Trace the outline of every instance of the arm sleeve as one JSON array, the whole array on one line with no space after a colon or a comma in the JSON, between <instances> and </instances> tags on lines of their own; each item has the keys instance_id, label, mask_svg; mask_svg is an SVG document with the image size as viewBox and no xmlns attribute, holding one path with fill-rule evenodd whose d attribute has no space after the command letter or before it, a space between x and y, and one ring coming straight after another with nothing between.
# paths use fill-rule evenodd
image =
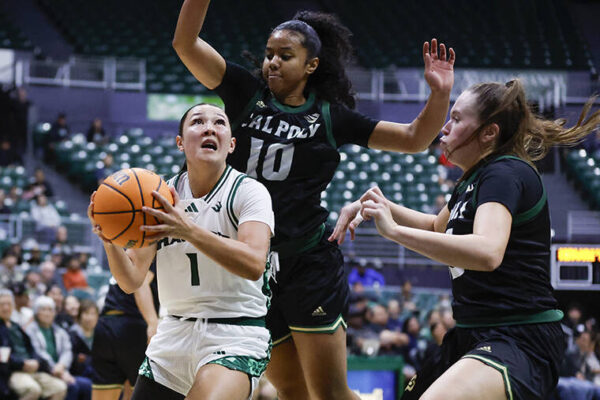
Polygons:
<instances>
[{"instance_id":1,"label":"arm sleeve","mask_svg":"<svg viewBox=\"0 0 600 400\"><path fill-rule=\"evenodd\" d=\"M367 147L370 136L379 121L339 104L332 104L330 108L332 128L332 132L335 140L338 147L347 144L356 144L363 147Z\"/></svg>"},{"instance_id":2,"label":"arm sleeve","mask_svg":"<svg viewBox=\"0 0 600 400\"><path fill-rule=\"evenodd\" d=\"M261 87L261 83L259 79L254 76L246 69L234 63L227 62L226 67L225 74L222 81L219 86L213 90L223 101L225 105L225 110L231 122L239 118L250 101Z\"/></svg>"},{"instance_id":3,"label":"arm sleeve","mask_svg":"<svg viewBox=\"0 0 600 400\"><path fill-rule=\"evenodd\" d=\"M235 197L233 203L233 210L239 221L238 226L247 221L255 221L262 222L268 225L273 237L274 231L274 217L270 195L266 188L259 182L251 178L245 178L241 183L238 192Z\"/></svg>"}]
</instances>

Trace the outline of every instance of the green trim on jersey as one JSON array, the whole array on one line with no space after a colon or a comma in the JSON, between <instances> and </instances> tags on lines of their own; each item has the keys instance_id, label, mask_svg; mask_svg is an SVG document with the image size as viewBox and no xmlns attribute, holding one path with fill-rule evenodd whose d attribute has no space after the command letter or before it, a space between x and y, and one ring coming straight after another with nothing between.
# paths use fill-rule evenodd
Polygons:
<instances>
[{"instance_id":1,"label":"green trim on jersey","mask_svg":"<svg viewBox=\"0 0 600 400\"><path fill-rule=\"evenodd\" d=\"M250 114L257 102L260 98L262 94L262 90L260 89L255 92L255 94L247 104L237 119L230 125L232 132L236 130L244 119Z\"/></svg>"},{"instance_id":2,"label":"green trim on jersey","mask_svg":"<svg viewBox=\"0 0 600 400\"><path fill-rule=\"evenodd\" d=\"M540 180L542 187L542 194L540 198L533 207L528 210L518 214L513 218L512 226L518 226L530 221L538 215L542 211L547 199L547 194L539 173L534 168L534 171ZM478 177L481 172L489 163L504 159L512 159L524 162L525 163L530 166L526 161L518 157L510 155L503 155L487 162L478 169L470 176L468 180L461 182L458 187L458 192L464 192L473 181ZM471 199L471 204L474 209L476 208L478 187L475 185Z\"/></svg>"},{"instance_id":3,"label":"green trim on jersey","mask_svg":"<svg viewBox=\"0 0 600 400\"><path fill-rule=\"evenodd\" d=\"M265 371L271 355L269 354L266 358L260 359L256 359L246 356L229 356L208 362L208 364L215 364L220 365L232 370L243 372L252 377L260 377Z\"/></svg>"},{"instance_id":4,"label":"green trim on jersey","mask_svg":"<svg viewBox=\"0 0 600 400\"><path fill-rule=\"evenodd\" d=\"M286 113L295 114L303 112L309 109L313 105L315 101L315 97L316 97L314 92L310 92L309 96L305 103L297 107L288 106L280 103L274 96L271 96L270 101L273 106Z\"/></svg>"},{"instance_id":5,"label":"green trim on jersey","mask_svg":"<svg viewBox=\"0 0 600 400\"><path fill-rule=\"evenodd\" d=\"M330 111L330 103L323 100L321 108L322 113L325 123L327 138L330 143L334 149L337 149L337 145L332 131L332 125Z\"/></svg>"},{"instance_id":6,"label":"green trim on jersey","mask_svg":"<svg viewBox=\"0 0 600 400\"><path fill-rule=\"evenodd\" d=\"M333 334L338 328L341 325L345 331L347 329L347 325L343 318L344 317L340 314L336 320L332 324L324 326L317 327L313 326L288 326L290 330L295 331L307 333L322 333Z\"/></svg>"},{"instance_id":7,"label":"green trim on jersey","mask_svg":"<svg viewBox=\"0 0 600 400\"><path fill-rule=\"evenodd\" d=\"M207 321L209 323L223 324L243 326L248 326L265 327L266 325L265 321L265 317L238 317L236 318L208 318Z\"/></svg>"},{"instance_id":8,"label":"green trim on jersey","mask_svg":"<svg viewBox=\"0 0 600 400\"><path fill-rule=\"evenodd\" d=\"M174 183L173 186L177 191L177 186L181 177L185 171L182 171L179 173L173 178L170 181L174 179Z\"/></svg>"},{"instance_id":9,"label":"green trim on jersey","mask_svg":"<svg viewBox=\"0 0 600 400\"><path fill-rule=\"evenodd\" d=\"M517 325L532 324L554 322L562 320L564 316L563 312L557 309L553 309L533 314L523 315L515 315L500 317L479 318L471 320L461 320L456 322L456 326L462 328L492 327L497 326L504 326Z\"/></svg>"},{"instance_id":10,"label":"green trim on jersey","mask_svg":"<svg viewBox=\"0 0 600 400\"><path fill-rule=\"evenodd\" d=\"M508 400L513 400L512 388L510 383L508 371L508 367L497 362L489 359L479 355L469 354L462 357L463 358L470 358L475 359L499 371L502 375L504 383L506 394Z\"/></svg>"},{"instance_id":11,"label":"green trim on jersey","mask_svg":"<svg viewBox=\"0 0 600 400\"><path fill-rule=\"evenodd\" d=\"M235 178L233 185L232 183L232 188L228 195L226 202L227 206L226 205L227 214L231 222L236 230L238 229L238 221L237 217L234 212L233 207L234 198L241 183L248 175L242 174Z\"/></svg>"},{"instance_id":12,"label":"green trim on jersey","mask_svg":"<svg viewBox=\"0 0 600 400\"><path fill-rule=\"evenodd\" d=\"M145 357L145 358L140 367L139 368L138 374L152 380L154 380L154 378L148 357Z\"/></svg>"},{"instance_id":13,"label":"green trim on jersey","mask_svg":"<svg viewBox=\"0 0 600 400\"><path fill-rule=\"evenodd\" d=\"M208 203L211 201L225 183L232 170L232 168L228 165L226 165L226 167L224 171L219 179L215 185L208 194L204 196L204 200Z\"/></svg>"},{"instance_id":14,"label":"green trim on jersey","mask_svg":"<svg viewBox=\"0 0 600 400\"><path fill-rule=\"evenodd\" d=\"M273 347L278 345L292 338L292 334L290 333L277 340L272 343Z\"/></svg>"}]
</instances>

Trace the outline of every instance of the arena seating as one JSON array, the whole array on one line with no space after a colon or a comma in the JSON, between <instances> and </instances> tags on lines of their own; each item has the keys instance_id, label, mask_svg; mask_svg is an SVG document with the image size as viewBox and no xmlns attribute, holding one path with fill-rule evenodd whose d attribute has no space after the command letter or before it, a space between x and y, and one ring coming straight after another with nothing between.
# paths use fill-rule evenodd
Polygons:
<instances>
[{"instance_id":1,"label":"arena seating","mask_svg":"<svg viewBox=\"0 0 600 400\"><path fill-rule=\"evenodd\" d=\"M570 150L567 154L566 158L567 162L567 170L570 177L576 182L576 186L580 188L585 194L582 198L586 199L591 208L600 210L600 150L590 155L585 149L579 149L575 150Z\"/></svg>"},{"instance_id":2,"label":"arena seating","mask_svg":"<svg viewBox=\"0 0 600 400\"><path fill-rule=\"evenodd\" d=\"M375 8L369 1L320 0L316 3L324 10L337 13L353 32L359 65L367 68L412 67L422 65L422 42L436 36L456 48L460 67L487 68L586 69L591 67L591 54L568 15L565 0L544 1L540 0L493 0L485 2L458 0L450 3L439 0L431 2L380 0ZM38 0L39 4L73 46L77 54L144 58L147 62L147 91L152 92L184 93L195 94L207 91L185 68L174 53L171 43L180 3L167 0L144 1L94 0ZM212 3L201 35L228 60L242 62L241 52L246 49L258 56L262 54L268 30L283 20L283 13L268 0L247 1L225 0Z\"/></svg>"}]
</instances>

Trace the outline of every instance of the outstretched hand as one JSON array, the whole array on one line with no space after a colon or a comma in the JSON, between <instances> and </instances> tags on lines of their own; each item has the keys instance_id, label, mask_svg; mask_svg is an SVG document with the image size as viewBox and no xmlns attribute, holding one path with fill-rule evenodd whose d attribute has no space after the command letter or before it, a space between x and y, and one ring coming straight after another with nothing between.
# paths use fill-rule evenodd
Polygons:
<instances>
[{"instance_id":1,"label":"outstretched hand","mask_svg":"<svg viewBox=\"0 0 600 400\"><path fill-rule=\"evenodd\" d=\"M389 238L393 233L397 225L393 218L389 204L387 200L379 188L375 187L368 190L360 199L361 205L360 213L365 220L369 220L373 219L376 225L378 232L384 237Z\"/></svg>"},{"instance_id":2,"label":"outstretched hand","mask_svg":"<svg viewBox=\"0 0 600 400\"><path fill-rule=\"evenodd\" d=\"M455 60L455 52L451 47L449 50L449 56L446 60L446 47L442 42L439 46L439 55L438 52L438 46L437 39L431 39L431 48L429 42L425 42L423 46L424 74L425 79L433 92L450 92L454 82L454 73L453 68Z\"/></svg>"},{"instance_id":3,"label":"outstretched hand","mask_svg":"<svg viewBox=\"0 0 600 400\"><path fill-rule=\"evenodd\" d=\"M144 225L139 228L147 233L146 239L153 241L157 241L165 237L172 237L187 240L190 236L194 224L186 214L182 207L179 205L180 199L175 189L171 187L170 190L174 200L174 204L172 206L169 201L157 191L153 191L152 194L157 201L162 205L164 211L145 206L141 210L148 215L156 217L161 223L157 225Z\"/></svg>"},{"instance_id":4,"label":"outstretched hand","mask_svg":"<svg viewBox=\"0 0 600 400\"><path fill-rule=\"evenodd\" d=\"M361 207L359 201L357 201L347 205L342 208L334 229L328 240L331 242L336 241L340 245L345 241L346 231L350 230L351 240L355 240L355 231L358 226L363 220L363 219L359 212Z\"/></svg>"}]
</instances>

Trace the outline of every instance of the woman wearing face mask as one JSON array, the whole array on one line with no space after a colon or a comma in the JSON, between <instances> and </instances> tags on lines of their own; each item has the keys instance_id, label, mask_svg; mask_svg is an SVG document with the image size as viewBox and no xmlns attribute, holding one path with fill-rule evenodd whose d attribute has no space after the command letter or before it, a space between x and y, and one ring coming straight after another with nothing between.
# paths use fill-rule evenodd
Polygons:
<instances>
[{"instance_id":1,"label":"woman wearing face mask","mask_svg":"<svg viewBox=\"0 0 600 400\"><path fill-rule=\"evenodd\" d=\"M144 212L157 218L161 224L141 228L154 243L146 248L125 250L107 241L92 217L94 194L89 209L89 216L96 233L105 241L104 245L112 275L125 292L132 293L144 283L152 260L156 257L156 271L160 304L169 314L160 321L146 351L146 358L140 368L132 400L156 399L162 400L203 399L241 400L250 398L269 359L270 336L265 324L269 292L265 269L274 220L268 191L259 183L226 165L226 156L235 149L228 118L223 110L215 105L200 104L187 111L180 121L180 130L176 140L178 149L185 154L185 169L168 182L175 201L173 206L157 192L152 193L165 210L143 207Z\"/></svg>"},{"instance_id":2,"label":"woman wearing face mask","mask_svg":"<svg viewBox=\"0 0 600 400\"><path fill-rule=\"evenodd\" d=\"M577 143L600 123L600 111L583 121L593 102L588 103L575 127L564 128L565 121L547 121L536 116L530 111L521 82L515 79L506 84L484 83L473 86L461 94L451 110L450 119L442 130L441 146L449 160L464 171L448 203L437 216L414 211L388 201L377 187L368 191L359 200L343 208L333 236L341 242L348 227L352 233L362 219L373 219L381 235L425 256L450 266L453 291L453 311L457 326L445 335L440 356L427 362L408 385L403 399L546 399L557 383L559 366L563 355L563 335L560 325L562 314L553 295L549 279L550 257L550 221L547 198L541 179L532 162L543 157L552 145Z\"/></svg>"},{"instance_id":3,"label":"woman wearing face mask","mask_svg":"<svg viewBox=\"0 0 600 400\"><path fill-rule=\"evenodd\" d=\"M267 319L274 346L267 376L276 387L280 399L304 399L308 398L349 399L357 397L348 389L346 378L346 357L345 316L348 306L349 289L343 269L343 259L336 245L327 241L331 231L324 225L329 212L320 206L320 196L331 180L340 160L338 146L350 143L381 150L416 152L426 149L441 128L449 105L449 95L453 80L454 51L450 49L448 58L443 44L438 49L437 40L424 44L425 77L432 93L420 116L409 124L375 120L354 111L355 101L345 67L352 53L351 32L333 15L316 12L302 12L273 29L266 44L261 77L256 77L238 65L227 61L212 47L199 37L208 6L209 0L186 0L182 6L172 46L188 69L206 88L213 89L223 99L237 142L237 150L228 158L231 165L262 182L271 193L276 222L276 234L272 242L273 264L279 269L273 282L273 300Z\"/></svg>"}]
</instances>

